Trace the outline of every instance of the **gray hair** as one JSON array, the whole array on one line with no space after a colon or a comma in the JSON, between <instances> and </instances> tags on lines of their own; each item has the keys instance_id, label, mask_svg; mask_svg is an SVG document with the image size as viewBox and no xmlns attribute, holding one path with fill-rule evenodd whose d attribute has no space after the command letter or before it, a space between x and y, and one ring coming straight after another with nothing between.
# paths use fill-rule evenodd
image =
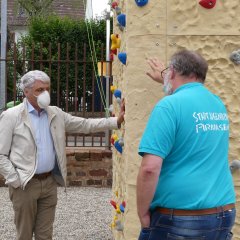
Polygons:
<instances>
[{"instance_id":1,"label":"gray hair","mask_svg":"<svg viewBox=\"0 0 240 240\"><path fill-rule=\"evenodd\" d=\"M48 75L45 72L37 70L27 72L25 75L24 74L20 80L20 88L24 91L25 88L31 88L37 79L45 83L50 83L50 79Z\"/></svg>"},{"instance_id":2,"label":"gray hair","mask_svg":"<svg viewBox=\"0 0 240 240\"><path fill-rule=\"evenodd\" d=\"M193 75L202 82L206 81L205 80L208 69L208 64L206 60L199 54L196 52L187 50L183 50L174 54L171 59L170 65L174 66L173 67L180 75L188 77L191 75Z\"/></svg>"}]
</instances>

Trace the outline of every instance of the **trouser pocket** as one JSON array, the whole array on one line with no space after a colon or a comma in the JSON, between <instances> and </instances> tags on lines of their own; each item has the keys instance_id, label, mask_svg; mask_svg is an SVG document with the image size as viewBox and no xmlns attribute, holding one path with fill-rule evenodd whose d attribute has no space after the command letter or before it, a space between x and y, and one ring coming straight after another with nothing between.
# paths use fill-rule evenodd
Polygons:
<instances>
[{"instance_id":1,"label":"trouser pocket","mask_svg":"<svg viewBox=\"0 0 240 240\"><path fill-rule=\"evenodd\" d=\"M229 232L226 238L226 240L231 240L233 236L232 232Z\"/></svg>"},{"instance_id":2,"label":"trouser pocket","mask_svg":"<svg viewBox=\"0 0 240 240\"><path fill-rule=\"evenodd\" d=\"M141 233L140 231L140 235L138 239L139 240L149 240L150 235L151 231L151 229L149 228L142 228Z\"/></svg>"},{"instance_id":3,"label":"trouser pocket","mask_svg":"<svg viewBox=\"0 0 240 240\"><path fill-rule=\"evenodd\" d=\"M172 234L168 233L167 238L169 240L205 240L205 237L204 236L194 237L186 237Z\"/></svg>"}]
</instances>

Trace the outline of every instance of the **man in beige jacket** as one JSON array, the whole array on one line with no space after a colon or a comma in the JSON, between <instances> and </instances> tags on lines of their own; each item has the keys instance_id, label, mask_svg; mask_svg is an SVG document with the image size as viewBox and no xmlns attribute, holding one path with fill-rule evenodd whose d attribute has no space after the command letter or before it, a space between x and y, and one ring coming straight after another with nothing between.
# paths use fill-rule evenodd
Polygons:
<instances>
[{"instance_id":1,"label":"man in beige jacket","mask_svg":"<svg viewBox=\"0 0 240 240\"><path fill-rule=\"evenodd\" d=\"M31 240L34 232L35 240L48 240L52 239L53 225L57 200L57 183L66 187L66 179L67 171L66 167L65 136L65 132L84 133L98 132L106 130L117 129L124 120L124 104L122 104L118 118L86 119L72 116L55 106L49 106L50 102L49 90L50 88L50 79L47 74L41 71L36 70L26 73L21 79L21 87L26 97L23 102L19 105L9 109L0 115L0 173L6 179L6 183L9 187L10 200L12 201L15 217L14 221L17 228L17 240Z\"/></svg>"}]
</instances>

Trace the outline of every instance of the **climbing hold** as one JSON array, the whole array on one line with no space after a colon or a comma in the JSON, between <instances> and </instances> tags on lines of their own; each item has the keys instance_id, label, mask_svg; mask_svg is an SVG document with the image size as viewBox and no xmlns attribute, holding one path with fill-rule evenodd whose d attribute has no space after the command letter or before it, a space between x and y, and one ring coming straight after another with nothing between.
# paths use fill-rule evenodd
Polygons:
<instances>
[{"instance_id":1,"label":"climbing hold","mask_svg":"<svg viewBox=\"0 0 240 240\"><path fill-rule=\"evenodd\" d=\"M122 147L121 145L120 145L118 140L114 142L114 146L118 152L122 154L122 150L123 152Z\"/></svg>"},{"instance_id":2,"label":"climbing hold","mask_svg":"<svg viewBox=\"0 0 240 240\"><path fill-rule=\"evenodd\" d=\"M115 1L113 1L111 5L114 10L118 5L119 4Z\"/></svg>"},{"instance_id":3,"label":"climbing hold","mask_svg":"<svg viewBox=\"0 0 240 240\"><path fill-rule=\"evenodd\" d=\"M123 214L125 210L125 208L121 203L120 208L120 210Z\"/></svg>"},{"instance_id":4,"label":"climbing hold","mask_svg":"<svg viewBox=\"0 0 240 240\"><path fill-rule=\"evenodd\" d=\"M116 208L116 213L120 214L121 212L119 205L117 203Z\"/></svg>"},{"instance_id":5,"label":"climbing hold","mask_svg":"<svg viewBox=\"0 0 240 240\"><path fill-rule=\"evenodd\" d=\"M111 200L110 202L112 206L116 209L117 209L117 205L115 201Z\"/></svg>"},{"instance_id":6,"label":"climbing hold","mask_svg":"<svg viewBox=\"0 0 240 240\"><path fill-rule=\"evenodd\" d=\"M123 231L123 226L120 220L116 221L115 225L116 223L116 230L119 231Z\"/></svg>"},{"instance_id":7,"label":"climbing hold","mask_svg":"<svg viewBox=\"0 0 240 240\"><path fill-rule=\"evenodd\" d=\"M111 223L111 228L115 228L116 227L116 223L114 222Z\"/></svg>"},{"instance_id":8,"label":"climbing hold","mask_svg":"<svg viewBox=\"0 0 240 240\"><path fill-rule=\"evenodd\" d=\"M119 140L118 139L118 136L115 134L113 134L112 137L114 140L115 141Z\"/></svg>"},{"instance_id":9,"label":"climbing hold","mask_svg":"<svg viewBox=\"0 0 240 240\"><path fill-rule=\"evenodd\" d=\"M123 200L122 204L125 209L126 206L126 202L124 201Z\"/></svg>"},{"instance_id":10,"label":"climbing hold","mask_svg":"<svg viewBox=\"0 0 240 240\"><path fill-rule=\"evenodd\" d=\"M122 52L118 54L118 59L125 65L126 65L127 55L125 52Z\"/></svg>"},{"instance_id":11,"label":"climbing hold","mask_svg":"<svg viewBox=\"0 0 240 240\"><path fill-rule=\"evenodd\" d=\"M234 172L234 170L240 169L240 161L238 160L233 160L230 165L230 168L231 172Z\"/></svg>"},{"instance_id":12,"label":"climbing hold","mask_svg":"<svg viewBox=\"0 0 240 240\"><path fill-rule=\"evenodd\" d=\"M112 137L110 141L113 146L115 142L115 141Z\"/></svg>"},{"instance_id":13,"label":"climbing hold","mask_svg":"<svg viewBox=\"0 0 240 240\"><path fill-rule=\"evenodd\" d=\"M119 48L120 48L121 42L121 40L118 36L118 34L111 34L111 50L115 50Z\"/></svg>"},{"instance_id":14,"label":"climbing hold","mask_svg":"<svg viewBox=\"0 0 240 240\"><path fill-rule=\"evenodd\" d=\"M112 63L114 60L114 54L111 52L110 51L109 59Z\"/></svg>"},{"instance_id":15,"label":"climbing hold","mask_svg":"<svg viewBox=\"0 0 240 240\"><path fill-rule=\"evenodd\" d=\"M203 7L209 9L213 8L215 5L216 4L216 0L202 0L198 3Z\"/></svg>"},{"instance_id":16,"label":"climbing hold","mask_svg":"<svg viewBox=\"0 0 240 240\"><path fill-rule=\"evenodd\" d=\"M117 87L113 85L110 87L110 90L113 94L114 92L117 88Z\"/></svg>"},{"instance_id":17,"label":"climbing hold","mask_svg":"<svg viewBox=\"0 0 240 240\"><path fill-rule=\"evenodd\" d=\"M116 89L113 94L114 94L115 97L118 103L121 104L121 91L117 89Z\"/></svg>"},{"instance_id":18,"label":"climbing hold","mask_svg":"<svg viewBox=\"0 0 240 240\"><path fill-rule=\"evenodd\" d=\"M113 94L114 94L115 98L117 98L121 99L121 94L122 94L120 90L116 89Z\"/></svg>"},{"instance_id":19,"label":"climbing hold","mask_svg":"<svg viewBox=\"0 0 240 240\"><path fill-rule=\"evenodd\" d=\"M135 0L136 4L140 7L145 6L148 2L148 0Z\"/></svg>"},{"instance_id":20,"label":"climbing hold","mask_svg":"<svg viewBox=\"0 0 240 240\"><path fill-rule=\"evenodd\" d=\"M117 16L121 14L121 8L117 6L115 9L116 13Z\"/></svg>"},{"instance_id":21,"label":"climbing hold","mask_svg":"<svg viewBox=\"0 0 240 240\"><path fill-rule=\"evenodd\" d=\"M112 134L111 138L111 142L113 146L117 140L118 141L119 140L117 135L116 134Z\"/></svg>"},{"instance_id":22,"label":"climbing hold","mask_svg":"<svg viewBox=\"0 0 240 240\"><path fill-rule=\"evenodd\" d=\"M123 138L120 138L119 140L119 144L123 147L124 146L124 142Z\"/></svg>"},{"instance_id":23,"label":"climbing hold","mask_svg":"<svg viewBox=\"0 0 240 240\"><path fill-rule=\"evenodd\" d=\"M124 14L119 14L117 18L118 23L123 27L127 26L126 25L126 15Z\"/></svg>"},{"instance_id":24,"label":"climbing hold","mask_svg":"<svg viewBox=\"0 0 240 240\"><path fill-rule=\"evenodd\" d=\"M118 136L115 134L114 133L111 137L111 144L114 145L115 141L119 140L118 139Z\"/></svg>"},{"instance_id":25,"label":"climbing hold","mask_svg":"<svg viewBox=\"0 0 240 240\"><path fill-rule=\"evenodd\" d=\"M117 55L117 49L113 50L110 50L112 54L113 53L115 55Z\"/></svg>"},{"instance_id":26,"label":"climbing hold","mask_svg":"<svg viewBox=\"0 0 240 240\"><path fill-rule=\"evenodd\" d=\"M117 196L118 198L119 193L118 195L118 191L115 191L116 198Z\"/></svg>"},{"instance_id":27,"label":"climbing hold","mask_svg":"<svg viewBox=\"0 0 240 240\"><path fill-rule=\"evenodd\" d=\"M230 60L236 64L240 64L240 48L239 50L233 51L230 55Z\"/></svg>"},{"instance_id":28,"label":"climbing hold","mask_svg":"<svg viewBox=\"0 0 240 240\"><path fill-rule=\"evenodd\" d=\"M114 61L114 55L117 55L117 49L113 50L110 50L110 61Z\"/></svg>"}]
</instances>

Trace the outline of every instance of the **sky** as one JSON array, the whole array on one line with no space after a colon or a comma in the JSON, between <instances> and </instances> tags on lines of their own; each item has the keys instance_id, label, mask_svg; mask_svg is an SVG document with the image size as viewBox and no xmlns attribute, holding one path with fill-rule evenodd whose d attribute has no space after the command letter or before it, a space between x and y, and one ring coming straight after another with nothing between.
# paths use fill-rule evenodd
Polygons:
<instances>
[{"instance_id":1,"label":"sky","mask_svg":"<svg viewBox=\"0 0 240 240\"><path fill-rule=\"evenodd\" d=\"M101 14L107 7L109 0L92 0L93 16L95 17L96 15L101 16Z\"/></svg>"}]
</instances>

